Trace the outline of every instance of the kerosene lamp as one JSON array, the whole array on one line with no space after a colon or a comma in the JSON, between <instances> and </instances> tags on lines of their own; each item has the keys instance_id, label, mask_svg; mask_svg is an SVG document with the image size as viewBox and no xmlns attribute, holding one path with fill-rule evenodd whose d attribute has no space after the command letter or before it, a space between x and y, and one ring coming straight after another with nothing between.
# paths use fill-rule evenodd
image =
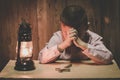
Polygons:
<instances>
[{"instance_id":1,"label":"kerosene lamp","mask_svg":"<svg viewBox=\"0 0 120 80\"><path fill-rule=\"evenodd\" d=\"M17 70L21 71L25 71L34 70L35 68L34 63L32 59L33 54L32 51L33 47L32 40L32 34L30 25L31 24L27 23L23 18L22 21L19 27L18 32L18 39L16 49L17 57L14 69Z\"/></svg>"}]
</instances>

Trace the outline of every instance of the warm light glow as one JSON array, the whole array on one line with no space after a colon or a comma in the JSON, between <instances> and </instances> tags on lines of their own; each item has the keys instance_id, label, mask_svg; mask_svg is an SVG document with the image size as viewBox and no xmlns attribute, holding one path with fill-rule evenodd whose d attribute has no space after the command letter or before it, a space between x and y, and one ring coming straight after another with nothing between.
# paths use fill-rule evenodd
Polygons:
<instances>
[{"instance_id":1,"label":"warm light glow","mask_svg":"<svg viewBox=\"0 0 120 80\"><path fill-rule=\"evenodd\" d=\"M21 46L20 57L32 57L32 50L33 46L32 45L32 41L28 42L21 42Z\"/></svg>"},{"instance_id":2,"label":"warm light glow","mask_svg":"<svg viewBox=\"0 0 120 80\"><path fill-rule=\"evenodd\" d=\"M21 57L28 57L30 52L29 53L29 49L27 48L22 48L21 51L20 55L21 53Z\"/></svg>"},{"instance_id":3,"label":"warm light glow","mask_svg":"<svg viewBox=\"0 0 120 80\"><path fill-rule=\"evenodd\" d=\"M32 41L28 41L30 42L21 42L20 55L21 58L30 57L32 57L32 50L33 48ZM16 46L16 51L17 53L17 49L18 49Z\"/></svg>"}]
</instances>

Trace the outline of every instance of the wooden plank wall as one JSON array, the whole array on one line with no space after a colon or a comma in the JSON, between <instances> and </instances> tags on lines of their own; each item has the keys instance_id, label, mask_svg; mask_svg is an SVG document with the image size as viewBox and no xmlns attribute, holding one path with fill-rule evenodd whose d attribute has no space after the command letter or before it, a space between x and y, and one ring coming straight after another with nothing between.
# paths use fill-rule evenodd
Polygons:
<instances>
[{"instance_id":1,"label":"wooden plank wall","mask_svg":"<svg viewBox=\"0 0 120 80\"><path fill-rule=\"evenodd\" d=\"M19 26L18 24L21 22L21 18L23 18L27 20L31 25L32 29L33 45L34 49L33 50L33 59L37 59L39 51L43 48L55 31L59 30L60 25L59 22L59 16L62 10L65 6L74 4L76 5L80 5L85 8L89 17L89 21L91 22L90 29L102 36L104 37L105 44L115 55L120 56L119 54L120 50L119 48L120 40L119 42L120 37L119 36L120 32L119 23L119 0L0 0L0 44L0 65L4 60L11 59L15 59L16 57L16 52L15 52L17 37L17 30ZM108 23L104 21L106 20L109 22Z\"/></svg>"},{"instance_id":2,"label":"wooden plank wall","mask_svg":"<svg viewBox=\"0 0 120 80\"><path fill-rule=\"evenodd\" d=\"M34 46L33 53L34 53L33 58L35 59L37 58L38 50L39 46L35 44L38 44L38 38L37 34L38 36L37 17L37 11L36 13L37 7L37 1L35 0L0 0L0 11L1 9L0 14L0 37L1 35L0 40L0 66L1 68L3 64L4 66L4 62L8 62L5 60L10 59L15 59L16 57L16 50L17 32L19 25L21 22L21 18L24 18L31 24L33 35L32 34L33 40L33 48Z\"/></svg>"},{"instance_id":3,"label":"wooden plank wall","mask_svg":"<svg viewBox=\"0 0 120 80\"><path fill-rule=\"evenodd\" d=\"M97 4L93 4L93 5L95 9L94 10L95 16L96 20L95 18L97 25L96 23L96 27L93 27L95 32L101 34L99 35L103 36L104 40L103 38L104 44L105 44L107 48L111 50L114 56L114 58L117 62L120 68L120 51L119 47L120 43L120 26L119 28L120 24L120 8L119 10L120 1L118 0L95 0L92 2Z\"/></svg>"}]
</instances>

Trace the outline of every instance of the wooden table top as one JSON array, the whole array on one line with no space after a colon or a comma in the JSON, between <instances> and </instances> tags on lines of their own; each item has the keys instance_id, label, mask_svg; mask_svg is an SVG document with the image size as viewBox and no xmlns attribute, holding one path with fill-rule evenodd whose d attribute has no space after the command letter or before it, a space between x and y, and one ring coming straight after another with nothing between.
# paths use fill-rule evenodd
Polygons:
<instances>
[{"instance_id":1,"label":"wooden table top","mask_svg":"<svg viewBox=\"0 0 120 80\"><path fill-rule=\"evenodd\" d=\"M16 61L14 60L10 60L3 70L0 73L0 80L3 79L23 79L21 78L26 79L32 79L30 80L35 79L35 80L38 79L52 79L50 78L55 79L86 79L84 80L89 79L91 80L96 79L106 79L110 80L111 78L111 80L120 78L120 70L117 65L115 61L113 59L113 64L107 65L98 65L91 61L92 60L87 61L75 62L65 61L64 60L56 61L55 63L47 64L39 64L39 61L35 60L34 61L36 69L31 71L18 71L14 70L15 64ZM62 68L71 63L72 65L72 67L68 68L71 70L67 72L67 71L60 72L55 69L58 68Z\"/></svg>"}]
</instances>

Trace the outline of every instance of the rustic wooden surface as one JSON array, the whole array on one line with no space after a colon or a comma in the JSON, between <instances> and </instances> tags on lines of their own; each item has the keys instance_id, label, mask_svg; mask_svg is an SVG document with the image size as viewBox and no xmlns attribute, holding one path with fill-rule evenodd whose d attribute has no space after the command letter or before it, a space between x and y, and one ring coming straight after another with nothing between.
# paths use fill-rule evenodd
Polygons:
<instances>
[{"instance_id":1,"label":"rustic wooden surface","mask_svg":"<svg viewBox=\"0 0 120 80\"><path fill-rule=\"evenodd\" d=\"M89 60L87 61L83 61L75 63L74 62L66 61L62 60L62 61L60 60L55 63L51 64L39 64L39 62L35 60L34 62L35 64L36 69L31 71L18 71L14 70L14 68L15 60L10 60L8 64L6 66L1 72L0 77L1 80L14 80L12 79L17 80L15 79L20 80L33 80L48 79L46 80L50 79L57 80L55 79L62 80L63 79L72 80L70 79L75 80L82 80L80 79L85 80L116 80L120 79L120 71L115 61L113 59L113 64L107 65L98 65L94 63L95 62ZM70 71L66 72L67 71L59 72L55 69L58 68L63 68L68 65L71 64L72 64L72 66L66 69L70 69Z\"/></svg>"}]
</instances>

